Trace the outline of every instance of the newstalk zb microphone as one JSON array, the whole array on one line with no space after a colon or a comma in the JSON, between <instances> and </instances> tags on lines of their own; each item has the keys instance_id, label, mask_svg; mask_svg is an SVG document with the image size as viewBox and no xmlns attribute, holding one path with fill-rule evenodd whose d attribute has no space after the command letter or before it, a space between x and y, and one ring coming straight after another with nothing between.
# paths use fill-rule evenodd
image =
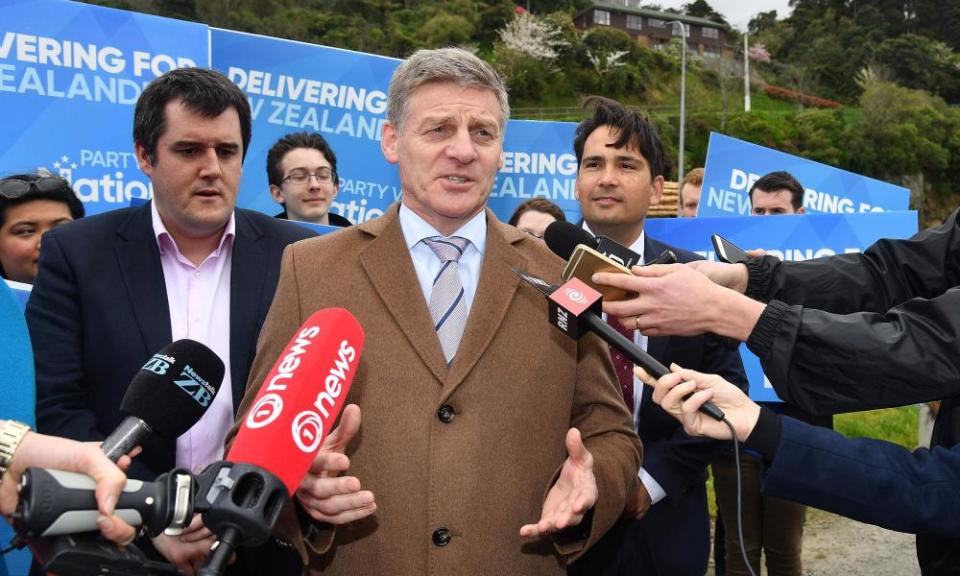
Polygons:
<instances>
[{"instance_id":1,"label":"newstalk zb microphone","mask_svg":"<svg viewBox=\"0 0 960 576\"><path fill-rule=\"evenodd\" d=\"M181 339L166 346L150 358L132 380L123 398L120 409L125 418L103 442L102 449L111 460L116 461L153 433L168 440L174 440L193 426L210 406L222 383L225 371L224 363L210 348L199 342L188 339Z\"/></svg>"}]
</instances>

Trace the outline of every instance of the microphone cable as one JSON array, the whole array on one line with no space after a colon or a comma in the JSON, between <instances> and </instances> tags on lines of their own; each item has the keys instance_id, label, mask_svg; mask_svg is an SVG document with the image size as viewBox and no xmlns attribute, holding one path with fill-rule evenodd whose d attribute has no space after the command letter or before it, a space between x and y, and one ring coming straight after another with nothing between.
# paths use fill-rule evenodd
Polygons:
<instances>
[{"instance_id":1,"label":"microphone cable","mask_svg":"<svg viewBox=\"0 0 960 576\"><path fill-rule=\"evenodd\" d=\"M733 442L734 454L736 470L736 491L737 495L736 508L737 533L740 551L745 566L750 576L756 576L749 561L745 548L742 527L742 474L740 464L740 447L735 428L731 422L725 417L721 420L729 428Z\"/></svg>"}]
</instances>

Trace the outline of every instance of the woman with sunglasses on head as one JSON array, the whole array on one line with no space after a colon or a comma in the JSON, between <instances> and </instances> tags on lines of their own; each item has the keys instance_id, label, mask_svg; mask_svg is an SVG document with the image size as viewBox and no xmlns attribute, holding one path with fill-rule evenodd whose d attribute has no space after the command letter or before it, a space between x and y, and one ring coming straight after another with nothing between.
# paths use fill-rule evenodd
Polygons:
<instances>
[{"instance_id":1,"label":"woman with sunglasses on head","mask_svg":"<svg viewBox=\"0 0 960 576\"><path fill-rule=\"evenodd\" d=\"M66 180L58 176L26 174L21 174L0 179L0 275L7 279L32 284L37 274L37 262L39 257L41 236L49 229L72 221L84 215L84 207Z\"/></svg>"}]
</instances>

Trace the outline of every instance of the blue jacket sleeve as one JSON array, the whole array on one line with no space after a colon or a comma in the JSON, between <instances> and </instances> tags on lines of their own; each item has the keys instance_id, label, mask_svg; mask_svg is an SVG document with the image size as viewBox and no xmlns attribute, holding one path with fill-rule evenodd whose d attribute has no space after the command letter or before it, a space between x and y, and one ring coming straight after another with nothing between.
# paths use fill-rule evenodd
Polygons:
<instances>
[{"instance_id":1,"label":"blue jacket sleeve","mask_svg":"<svg viewBox=\"0 0 960 576\"><path fill-rule=\"evenodd\" d=\"M847 438L829 429L811 426L783 416L780 441L772 464L767 473L764 493L809 505L867 523L907 533L928 533L954 537L960 536L960 447L908 450L900 446L880 440L860 438Z\"/></svg>"}]
</instances>

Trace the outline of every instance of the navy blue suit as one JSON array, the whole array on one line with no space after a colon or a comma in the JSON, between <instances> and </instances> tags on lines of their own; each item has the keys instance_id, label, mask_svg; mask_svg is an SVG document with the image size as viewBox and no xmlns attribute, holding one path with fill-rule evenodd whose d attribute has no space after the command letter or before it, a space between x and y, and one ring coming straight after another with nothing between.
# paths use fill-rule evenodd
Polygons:
<instances>
[{"instance_id":1,"label":"navy blue suit","mask_svg":"<svg viewBox=\"0 0 960 576\"><path fill-rule=\"evenodd\" d=\"M81 219L44 234L37 279L25 311L35 353L37 384L37 423L40 432L82 440L101 440L120 423L119 407L130 380L152 354L172 341L169 309L159 252L151 221L150 204ZM262 322L271 304L278 279L282 251L289 243L316 235L308 229L255 212L237 209L230 284L230 364L234 411L242 398ZM147 479L174 468L176 443L155 440L144 444L144 453L134 461L130 476Z\"/></svg>"},{"instance_id":2,"label":"navy blue suit","mask_svg":"<svg viewBox=\"0 0 960 576\"><path fill-rule=\"evenodd\" d=\"M708 509L705 484L707 464L728 444L701 438L692 438L683 431L681 424L653 401L651 386L641 386L643 395L637 420L637 432L643 444L643 467L664 489L667 497L651 507L642 519L618 522L604 538L571 567L570 573L576 575L691 575L702 576L706 570L710 550ZM719 337L710 334L690 337L652 337L648 339L647 352L666 366L675 363L684 367L720 375L746 391L747 381L738 350L729 346ZM645 235L644 255L647 260L653 259L669 248L675 252L680 263L702 258L693 253L668 246Z\"/></svg>"},{"instance_id":3,"label":"navy blue suit","mask_svg":"<svg viewBox=\"0 0 960 576\"><path fill-rule=\"evenodd\" d=\"M960 537L960 444L950 448L936 447L931 450L921 448L911 452L901 446L880 440L861 438L848 438L828 429L813 426L782 416L782 431L774 459L767 471L764 489L765 494L795 501L861 521L901 532L931 534L954 539Z\"/></svg>"}]
</instances>

